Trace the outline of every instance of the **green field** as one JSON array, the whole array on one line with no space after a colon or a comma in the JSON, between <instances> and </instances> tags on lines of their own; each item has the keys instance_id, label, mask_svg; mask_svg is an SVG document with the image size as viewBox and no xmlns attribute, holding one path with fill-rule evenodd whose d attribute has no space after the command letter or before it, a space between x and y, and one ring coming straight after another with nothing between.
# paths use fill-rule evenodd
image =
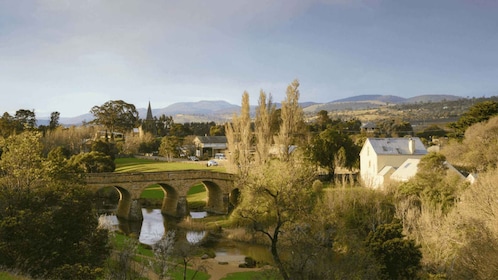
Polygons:
<instances>
[{"instance_id":1,"label":"green field","mask_svg":"<svg viewBox=\"0 0 498 280\"><path fill-rule=\"evenodd\" d=\"M206 202L206 197L207 195L205 187L200 183L191 187L187 194L187 199L189 206L194 209L205 206ZM142 193L140 197L144 199L158 200L162 200L164 197L164 192L161 186L157 184L155 184L146 188Z\"/></svg>"},{"instance_id":2,"label":"green field","mask_svg":"<svg viewBox=\"0 0 498 280\"><path fill-rule=\"evenodd\" d=\"M150 159L130 158L117 158L115 161L116 167L115 172L121 173L122 172L149 172L170 171L193 170L209 170L219 172L224 172L227 170L222 166L207 167L205 162L195 162L181 161L171 162L159 161Z\"/></svg>"}]
</instances>

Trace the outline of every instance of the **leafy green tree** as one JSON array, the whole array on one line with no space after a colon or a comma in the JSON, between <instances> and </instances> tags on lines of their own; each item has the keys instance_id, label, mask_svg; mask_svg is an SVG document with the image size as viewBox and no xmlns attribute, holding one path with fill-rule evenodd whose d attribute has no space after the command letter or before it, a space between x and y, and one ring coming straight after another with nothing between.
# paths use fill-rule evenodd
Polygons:
<instances>
[{"instance_id":1,"label":"leafy green tree","mask_svg":"<svg viewBox=\"0 0 498 280\"><path fill-rule=\"evenodd\" d=\"M113 160L114 160L116 155L118 152L117 148L115 143L110 143L105 141L99 140L98 140L94 142L93 143L91 147L91 151L95 152L99 152L104 154L108 156Z\"/></svg>"},{"instance_id":2,"label":"leafy green tree","mask_svg":"<svg viewBox=\"0 0 498 280\"><path fill-rule=\"evenodd\" d=\"M159 147L159 154L165 157L169 160L178 156L179 150L180 144L181 146L181 141L178 137L174 136L166 136L161 139L161 143Z\"/></svg>"},{"instance_id":3,"label":"leafy green tree","mask_svg":"<svg viewBox=\"0 0 498 280\"><path fill-rule=\"evenodd\" d=\"M416 279L421 267L420 261L423 258L419 248L413 240L405 239L402 233L402 225L398 222L392 222L394 223L380 225L373 231L369 235L366 240L366 245L373 253L382 266L383 275L382 279Z\"/></svg>"},{"instance_id":4,"label":"leafy green tree","mask_svg":"<svg viewBox=\"0 0 498 280\"><path fill-rule=\"evenodd\" d=\"M153 136L151 133L145 133L143 136L138 139L139 141L138 148L137 152L145 154L146 153L151 153L159 151L160 146L161 142L161 139Z\"/></svg>"},{"instance_id":5,"label":"leafy green tree","mask_svg":"<svg viewBox=\"0 0 498 280\"><path fill-rule=\"evenodd\" d=\"M0 119L0 135L5 138L6 138L12 134L13 134L15 130L15 126L13 117L7 112L5 112Z\"/></svg>"},{"instance_id":6,"label":"leafy green tree","mask_svg":"<svg viewBox=\"0 0 498 280\"><path fill-rule=\"evenodd\" d=\"M412 135L413 133L413 129L410 123L401 119L387 119L381 121L377 123L377 127L381 134L386 136L387 137L402 137L408 135Z\"/></svg>"},{"instance_id":7,"label":"leafy green tree","mask_svg":"<svg viewBox=\"0 0 498 280\"><path fill-rule=\"evenodd\" d=\"M16 112L14 118L14 119L16 123L16 128L18 132L21 132L26 129L32 129L36 128L36 118L34 110L31 110L21 109L17 111Z\"/></svg>"},{"instance_id":8,"label":"leafy green tree","mask_svg":"<svg viewBox=\"0 0 498 280\"><path fill-rule=\"evenodd\" d=\"M75 155L70 158L68 164L81 172L86 173L114 172L115 168L115 164L111 157L103 153L99 152L92 151L92 152Z\"/></svg>"},{"instance_id":9,"label":"leafy green tree","mask_svg":"<svg viewBox=\"0 0 498 280\"><path fill-rule=\"evenodd\" d=\"M94 106L90 111L94 116L95 118L93 122L99 125L103 125L111 134L111 140L114 136L113 132L126 132L134 128L138 124L139 116L137 111L134 105L125 102L121 100L112 100L107 102L100 106Z\"/></svg>"},{"instance_id":10,"label":"leafy green tree","mask_svg":"<svg viewBox=\"0 0 498 280\"><path fill-rule=\"evenodd\" d=\"M109 255L107 244L107 231L99 229L92 206L92 194L87 191L71 175L63 176L57 172L65 172L62 153L55 150L48 161L41 156L40 133L27 131L7 138L3 146L4 152L0 161L0 265L12 269L28 274L37 279L94 279L101 276L103 263Z\"/></svg>"},{"instance_id":11,"label":"leafy green tree","mask_svg":"<svg viewBox=\"0 0 498 280\"><path fill-rule=\"evenodd\" d=\"M152 135L160 137L168 135L170 129L174 123L173 117L171 116L167 116L163 113L158 119L155 115L152 119L141 119L140 121L142 129L145 133L151 133Z\"/></svg>"},{"instance_id":12,"label":"leafy green tree","mask_svg":"<svg viewBox=\"0 0 498 280\"><path fill-rule=\"evenodd\" d=\"M50 117L49 128L50 130L54 130L56 128L60 125L59 123L60 117L60 113L56 111L52 112Z\"/></svg>"},{"instance_id":13,"label":"leafy green tree","mask_svg":"<svg viewBox=\"0 0 498 280\"><path fill-rule=\"evenodd\" d=\"M317 118L316 123L319 129L319 131L326 129L327 125L331 124L332 121L328 115L328 111L324 110L320 110L317 114Z\"/></svg>"},{"instance_id":14,"label":"leafy green tree","mask_svg":"<svg viewBox=\"0 0 498 280\"><path fill-rule=\"evenodd\" d=\"M445 156L439 153L432 152L422 157L417 167L418 169L417 174L411 180L406 183L401 185L399 191L402 197L408 198L413 196L427 207L439 208L446 213L455 204L458 191L465 187L465 183L460 180L462 182L454 182L452 174L448 174L448 169Z\"/></svg>"},{"instance_id":15,"label":"leafy green tree","mask_svg":"<svg viewBox=\"0 0 498 280\"><path fill-rule=\"evenodd\" d=\"M466 129L474 124L485 121L498 114L498 102L489 100L490 101L484 101L476 104L469 108L469 110L462 115L457 121L448 125L449 127L454 129L456 136L462 137Z\"/></svg>"},{"instance_id":16,"label":"leafy green tree","mask_svg":"<svg viewBox=\"0 0 498 280\"><path fill-rule=\"evenodd\" d=\"M360 149L347 134L340 132L333 128L329 127L320 133L311 140L311 144L306 147L306 153L311 161L312 162L316 162L320 166L327 169L330 178L334 178L335 171L336 167L342 167L350 169L357 165L358 156Z\"/></svg>"},{"instance_id":17,"label":"leafy green tree","mask_svg":"<svg viewBox=\"0 0 498 280\"><path fill-rule=\"evenodd\" d=\"M182 124L175 123L173 124L172 124L169 130L169 135L172 136L176 136L181 138L185 137L189 135L192 135L192 131L186 126Z\"/></svg>"},{"instance_id":18,"label":"leafy green tree","mask_svg":"<svg viewBox=\"0 0 498 280\"><path fill-rule=\"evenodd\" d=\"M70 152L69 150L60 146L50 151L46 159L43 163L44 168L47 175L53 178L61 180L80 182L80 178L77 174L78 170L69 164Z\"/></svg>"},{"instance_id":19,"label":"leafy green tree","mask_svg":"<svg viewBox=\"0 0 498 280\"><path fill-rule=\"evenodd\" d=\"M214 136L224 136L225 134L225 126L223 125L215 125L210 127L209 135Z\"/></svg>"}]
</instances>

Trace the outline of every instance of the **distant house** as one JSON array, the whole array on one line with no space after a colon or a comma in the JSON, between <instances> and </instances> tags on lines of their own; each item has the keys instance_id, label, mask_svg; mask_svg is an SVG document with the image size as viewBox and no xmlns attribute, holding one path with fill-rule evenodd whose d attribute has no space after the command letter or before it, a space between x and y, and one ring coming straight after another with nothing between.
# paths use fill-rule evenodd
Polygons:
<instances>
[{"instance_id":1,"label":"distant house","mask_svg":"<svg viewBox=\"0 0 498 280\"><path fill-rule=\"evenodd\" d=\"M194 144L196 149L196 156L201 157L205 155L209 157L214 157L215 154L220 153L224 153L227 149L227 140L226 136L196 136L194 140Z\"/></svg>"},{"instance_id":2,"label":"distant house","mask_svg":"<svg viewBox=\"0 0 498 280\"><path fill-rule=\"evenodd\" d=\"M374 134L376 132L377 126L372 122L369 122L362 124L361 128L360 128L363 133L370 134Z\"/></svg>"},{"instance_id":3,"label":"distant house","mask_svg":"<svg viewBox=\"0 0 498 280\"><path fill-rule=\"evenodd\" d=\"M414 161L406 161L410 159L419 159L428 153L426 148L418 137L413 137L409 138L368 138L362 148L360 155L360 178L367 187L376 188L382 188L390 179L393 174L396 178L403 178L416 173L416 165ZM400 171L397 170L401 167Z\"/></svg>"}]
</instances>

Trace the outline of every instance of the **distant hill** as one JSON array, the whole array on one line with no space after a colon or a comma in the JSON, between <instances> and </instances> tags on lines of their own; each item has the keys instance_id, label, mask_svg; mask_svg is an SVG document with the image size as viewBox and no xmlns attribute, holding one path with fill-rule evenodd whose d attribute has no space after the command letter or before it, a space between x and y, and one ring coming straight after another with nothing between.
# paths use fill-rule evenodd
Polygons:
<instances>
[{"instance_id":1,"label":"distant hill","mask_svg":"<svg viewBox=\"0 0 498 280\"><path fill-rule=\"evenodd\" d=\"M326 103L306 102L300 103L305 113L314 114L322 110L330 111L345 110L356 110L372 108L377 108L381 106L409 103L425 103L457 100L464 98L459 96L449 95L423 95L410 98L405 98L392 95L360 95L342 99ZM162 115L173 116L175 123L196 122L224 122L231 119L234 113L240 113L240 106L232 104L222 100L212 101L203 100L196 102L185 102L175 103L163 108L154 108L152 102L152 112L154 116L158 117ZM77 125L93 120L93 114L85 114L80 116L69 118L61 118L60 123L66 125ZM137 108L140 118L145 118L147 109L145 108ZM40 119L38 123L42 124L46 123L47 119ZM281 108L281 103L274 103L277 108ZM251 113L254 114L255 106L251 106Z\"/></svg>"},{"instance_id":2,"label":"distant hill","mask_svg":"<svg viewBox=\"0 0 498 280\"><path fill-rule=\"evenodd\" d=\"M336 100L330 103L341 103L362 102L367 102L372 101L386 103L393 103L397 104L401 103L406 102L407 99L402 97L391 95L357 95L359 96L355 96L347 98Z\"/></svg>"},{"instance_id":3,"label":"distant hill","mask_svg":"<svg viewBox=\"0 0 498 280\"><path fill-rule=\"evenodd\" d=\"M424 95L407 98L391 95L360 95L347 98L341 99L326 103L317 104L304 108L305 113L315 113L321 110L331 111L344 110L356 110L376 108L382 106L413 103L423 103L440 102L445 100L450 101L458 100L464 98L459 96L449 95Z\"/></svg>"},{"instance_id":4,"label":"distant hill","mask_svg":"<svg viewBox=\"0 0 498 280\"><path fill-rule=\"evenodd\" d=\"M202 115L206 115L222 113L232 113L236 111L240 111L240 106L234 105L229 103L225 101L200 101L196 102L185 102L175 103L167 107L153 110L153 115L163 115L161 114L170 115L183 114ZM145 117L145 114L142 116Z\"/></svg>"},{"instance_id":5,"label":"distant hill","mask_svg":"<svg viewBox=\"0 0 498 280\"><path fill-rule=\"evenodd\" d=\"M423 103L436 102L449 101L453 101L461 99L463 99L463 97L451 95L419 95L421 96L417 96L407 99L405 103Z\"/></svg>"},{"instance_id":6,"label":"distant hill","mask_svg":"<svg viewBox=\"0 0 498 280\"><path fill-rule=\"evenodd\" d=\"M61 117L59 121L61 124L68 125L80 125L85 122L88 122L94 119L93 115L91 113L87 113L79 116L67 118Z\"/></svg>"}]
</instances>

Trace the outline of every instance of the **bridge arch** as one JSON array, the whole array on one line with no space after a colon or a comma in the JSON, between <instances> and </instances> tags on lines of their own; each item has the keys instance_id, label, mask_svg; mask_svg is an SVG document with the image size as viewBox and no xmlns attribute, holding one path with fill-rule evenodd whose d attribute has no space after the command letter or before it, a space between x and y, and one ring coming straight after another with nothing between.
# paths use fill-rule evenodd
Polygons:
<instances>
[{"instance_id":1,"label":"bridge arch","mask_svg":"<svg viewBox=\"0 0 498 280\"><path fill-rule=\"evenodd\" d=\"M115 185L108 186L103 186L97 189L96 193L107 188L113 189L118 195L118 199L116 211L116 216L128 220L132 220L134 221L143 219L143 215L141 211L141 206L139 201L133 199L132 194L125 188Z\"/></svg>"},{"instance_id":2,"label":"bridge arch","mask_svg":"<svg viewBox=\"0 0 498 280\"><path fill-rule=\"evenodd\" d=\"M157 184L162 188L164 195L161 211L164 214L178 217L182 217L188 215L187 191L195 184L202 183L206 189L207 195L206 211L218 214L224 214L228 213L230 204L237 200L229 201L232 192L234 188L234 183L235 175L227 173L214 172L201 170L187 170L184 171L148 172L138 173L96 173L86 174L85 180L88 187L95 190L103 187L112 186L119 192L120 197L117 216L129 220L142 220L143 218L141 211L140 198L141 193L150 185Z\"/></svg>"}]
</instances>

